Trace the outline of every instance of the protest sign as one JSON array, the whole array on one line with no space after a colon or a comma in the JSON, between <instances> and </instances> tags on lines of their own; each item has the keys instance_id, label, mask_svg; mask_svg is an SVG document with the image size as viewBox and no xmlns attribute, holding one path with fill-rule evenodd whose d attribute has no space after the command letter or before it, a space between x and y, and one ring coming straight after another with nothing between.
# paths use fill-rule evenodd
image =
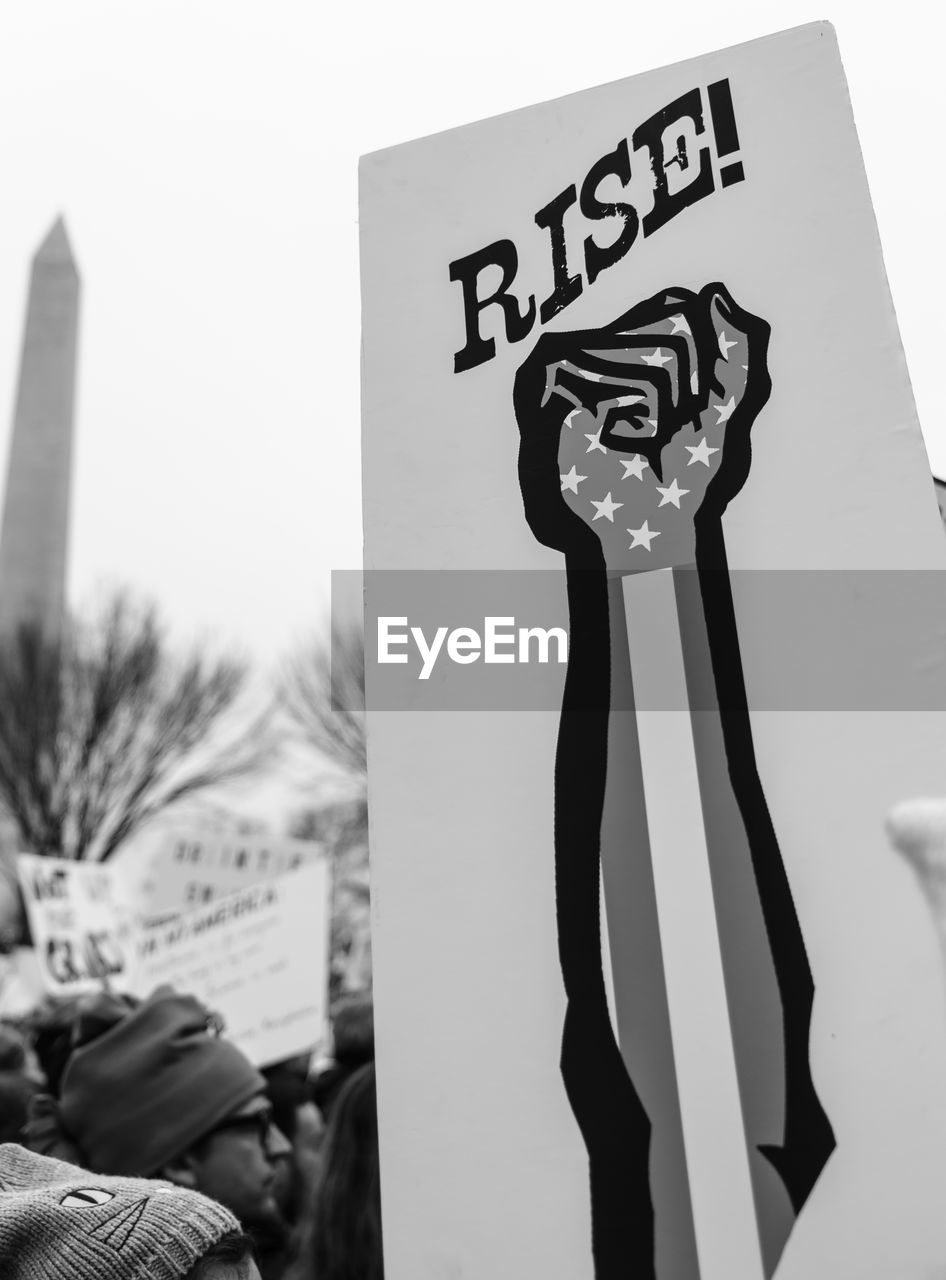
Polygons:
<instances>
[{"instance_id":1,"label":"protest sign","mask_svg":"<svg viewBox=\"0 0 946 1280\"><path fill-rule=\"evenodd\" d=\"M327 859L321 858L283 876L260 881L143 928L137 991L144 997L163 983L194 996L223 1017L228 1035L255 1065L263 1066L313 1049L324 1035L327 1004L330 877Z\"/></svg>"},{"instance_id":2,"label":"protest sign","mask_svg":"<svg viewBox=\"0 0 946 1280\"><path fill-rule=\"evenodd\" d=\"M937 1174L946 1139L946 1034L935 940L918 891L885 847L883 816L900 798L939 790L946 749L946 590L920 611L892 606L890 583L902 570L946 571L942 529L909 386L834 31L816 24L366 157L362 165L363 416L368 720L386 1267L393 1274L520 1275L523 1266L552 1280L694 1279L922 1276L946 1256ZM545 709L517 710L514 681L493 701L490 660L515 671L522 642L496 657L495 626L511 636L514 622L484 594L452 630L423 584L452 572L559 572L556 616L521 620L569 627L567 665L547 668ZM867 664L863 703L830 701L880 635L885 661ZM790 570L817 579L832 575L821 604L788 610ZM611 1028L597 906L599 869L604 881L617 1034ZM824 682L817 699L787 696L818 664ZM503 1045L502 1073L483 1073L482 1044ZM399 708L386 676L415 669ZM443 702L462 675L475 697Z\"/></svg>"},{"instance_id":3,"label":"protest sign","mask_svg":"<svg viewBox=\"0 0 946 1280\"><path fill-rule=\"evenodd\" d=\"M127 859L131 876L133 864L137 883L136 898L145 919L153 919L210 902L239 888L281 875L318 860L325 853L318 842L254 835L244 836L204 824L172 822L156 825L139 838Z\"/></svg>"},{"instance_id":4,"label":"protest sign","mask_svg":"<svg viewBox=\"0 0 946 1280\"><path fill-rule=\"evenodd\" d=\"M136 932L132 907L121 875L114 866L19 854L18 868L36 959L46 992L55 996L77 996L101 990L105 983L119 993L132 990L136 976Z\"/></svg>"}]
</instances>

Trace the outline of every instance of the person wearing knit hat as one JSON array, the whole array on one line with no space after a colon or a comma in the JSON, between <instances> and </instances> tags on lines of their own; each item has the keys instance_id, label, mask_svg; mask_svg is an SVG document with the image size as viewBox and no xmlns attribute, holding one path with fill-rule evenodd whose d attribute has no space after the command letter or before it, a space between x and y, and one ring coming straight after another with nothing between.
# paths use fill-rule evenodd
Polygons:
<instances>
[{"instance_id":1,"label":"person wearing knit hat","mask_svg":"<svg viewBox=\"0 0 946 1280\"><path fill-rule=\"evenodd\" d=\"M37 1151L69 1160L100 1174L163 1179L218 1200L236 1216L264 1253L277 1251L284 1246L289 1228L274 1193L277 1164L290 1152L288 1141L272 1126L264 1079L234 1045L219 1035L219 1027L197 1000L162 986L143 1002L107 993L81 1004L72 1033L73 1048L61 1076L59 1101L47 1097L35 1105L25 1144Z\"/></svg>"},{"instance_id":2,"label":"person wearing knit hat","mask_svg":"<svg viewBox=\"0 0 946 1280\"><path fill-rule=\"evenodd\" d=\"M209 1198L167 1183L97 1175L10 1144L0 1145L0 1273L4 1280L198 1280L261 1280L248 1242L232 1214Z\"/></svg>"}]
</instances>

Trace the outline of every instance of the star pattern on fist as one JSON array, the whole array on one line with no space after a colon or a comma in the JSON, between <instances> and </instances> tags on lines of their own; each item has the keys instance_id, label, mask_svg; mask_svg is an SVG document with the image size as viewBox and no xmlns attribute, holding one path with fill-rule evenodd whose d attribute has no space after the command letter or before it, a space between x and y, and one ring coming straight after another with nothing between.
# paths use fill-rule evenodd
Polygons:
<instances>
[{"instance_id":1,"label":"star pattern on fist","mask_svg":"<svg viewBox=\"0 0 946 1280\"><path fill-rule=\"evenodd\" d=\"M723 359L728 361L728 351L732 348L738 346L738 342L733 340L727 340L725 331L721 330L719 336L719 347L720 353Z\"/></svg>"},{"instance_id":2,"label":"star pattern on fist","mask_svg":"<svg viewBox=\"0 0 946 1280\"><path fill-rule=\"evenodd\" d=\"M640 529L634 529L628 528L627 532L631 534L633 539L629 549L633 549L638 546L644 546L647 551L651 550L651 541L660 535L660 531L656 530L649 530L648 522L646 519Z\"/></svg>"},{"instance_id":3,"label":"star pattern on fist","mask_svg":"<svg viewBox=\"0 0 946 1280\"><path fill-rule=\"evenodd\" d=\"M662 496L658 507L662 507L668 504L671 504L680 510L680 499L691 491L689 490L680 488L675 477L669 486L665 487L657 485L656 489Z\"/></svg>"},{"instance_id":4,"label":"star pattern on fist","mask_svg":"<svg viewBox=\"0 0 946 1280\"><path fill-rule=\"evenodd\" d=\"M613 501L611 492L609 491L604 499L599 501L595 500L590 500L592 505L596 508L596 513L593 518L593 522L602 517L613 523L613 513L625 504Z\"/></svg>"},{"instance_id":5,"label":"star pattern on fist","mask_svg":"<svg viewBox=\"0 0 946 1280\"><path fill-rule=\"evenodd\" d=\"M622 479L627 479L633 476L639 480L643 480L643 472L649 465L645 458L641 455L636 455L630 459L621 459L625 470Z\"/></svg>"},{"instance_id":6,"label":"star pattern on fist","mask_svg":"<svg viewBox=\"0 0 946 1280\"><path fill-rule=\"evenodd\" d=\"M692 562L699 530L697 519L708 489L727 459L729 434L751 426L753 403L742 413L748 378L744 362L753 365L752 335L742 331L738 319L718 307L709 313L715 332L685 310L682 299L674 299L658 323L610 330L600 351L582 335L589 363L612 370L605 379L598 368L584 369L582 355L559 362L565 377L561 418L570 429L560 430L558 462L563 503L597 536L608 568L632 573ZM588 384L582 392L578 387L579 378Z\"/></svg>"},{"instance_id":7,"label":"star pattern on fist","mask_svg":"<svg viewBox=\"0 0 946 1280\"><path fill-rule=\"evenodd\" d=\"M731 396L729 400L723 404L711 406L719 415L716 425L719 425L729 420L735 409L735 396Z\"/></svg>"},{"instance_id":8,"label":"star pattern on fist","mask_svg":"<svg viewBox=\"0 0 946 1280\"><path fill-rule=\"evenodd\" d=\"M689 466L699 462L710 468L710 455L720 451L718 448L710 447L706 438L704 437L697 446L685 446L691 456L687 464Z\"/></svg>"},{"instance_id":9,"label":"star pattern on fist","mask_svg":"<svg viewBox=\"0 0 946 1280\"><path fill-rule=\"evenodd\" d=\"M658 348L649 355L641 355L642 362L649 366L660 367L668 363L672 360L672 356L664 354L661 348Z\"/></svg>"}]
</instances>

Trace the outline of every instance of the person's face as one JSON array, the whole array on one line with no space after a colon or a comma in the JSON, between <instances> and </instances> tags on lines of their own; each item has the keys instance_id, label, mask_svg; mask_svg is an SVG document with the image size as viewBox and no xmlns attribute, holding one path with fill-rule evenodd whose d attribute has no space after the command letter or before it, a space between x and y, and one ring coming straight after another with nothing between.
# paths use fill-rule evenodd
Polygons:
<instances>
[{"instance_id":1,"label":"person's face","mask_svg":"<svg viewBox=\"0 0 946 1280\"><path fill-rule=\"evenodd\" d=\"M277 1198L277 1169L291 1153L290 1143L272 1123L270 1107L266 1097L259 1095L241 1108L201 1141L196 1151L191 1154L191 1165L196 1181L196 1189L230 1209L249 1233L278 1240L286 1232L287 1226Z\"/></svg>"}]
</instances>

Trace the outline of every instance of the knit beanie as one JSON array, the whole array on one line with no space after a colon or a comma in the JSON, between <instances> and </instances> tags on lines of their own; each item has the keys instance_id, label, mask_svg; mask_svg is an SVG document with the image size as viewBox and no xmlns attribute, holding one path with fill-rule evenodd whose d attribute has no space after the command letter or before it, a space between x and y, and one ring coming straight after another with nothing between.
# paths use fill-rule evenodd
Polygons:
<instances>
[{"instance_id":1,"label":"knit beanie","mask_svg":"<svg viewBox=\"0 0 946 1280\"><path fill-rule=\"evenodd\" d=\"M195 999L163 986L135 1007L117 997L104 997L76 1023L76 1046L62 1075L59 1111L64 1129L81 1151L84 1164L97 1172L131 1176L152 1176L249 1101L265 1091L265 1081L235 1045L220 1037L210 1013Z\"/></svg>"},{"instance_id":2,"label":"knit beanie","mask_svg":"<svg viewBox=\"0 0 946 1280\"><path fill-rule=\"evenodd\" d=\"M0 1146L0 1274L4 1280L183 1280L197 1262L221 1237L240 1229L236 1219L221 1206L199 1194L165 1183L95 1175L8 1143Z\"/></svg>"}]
</instances>

